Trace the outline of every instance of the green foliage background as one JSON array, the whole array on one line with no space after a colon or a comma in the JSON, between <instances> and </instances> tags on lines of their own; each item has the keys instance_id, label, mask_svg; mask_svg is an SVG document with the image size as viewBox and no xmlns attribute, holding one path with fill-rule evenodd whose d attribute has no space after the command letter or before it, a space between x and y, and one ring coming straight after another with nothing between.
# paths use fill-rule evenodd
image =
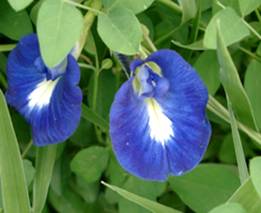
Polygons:
<instances>
[{"instance_id":1,"label":"green foliage background","mask_svg":"<svg viewBox=\"0 0 261 213\"><path fill-rule=\"evenodd\" d=\"M261 136L259 132L261 128L261 4L260 0L87 0L0 0L0 180L1 184L0 203L0 212L20 213L60 212L64 213L99 212L142 213L150 212L163 213L174 212L223 213L259 213L261 206ZM213 132L210 144L202 162L195 170L183 176L170 178L165 182L152 182L141 180L125 172L119 165L112 151L109 133L109 110L115 94L120 86L127 78L114 52L126 54L131 58L149 53L162 48L174 49L193 65L204 81L208 88L210 95L208 106L208 116L211 122ZM41 53L46 64L51 67L59 63L77 43L75 52L81 69L81 79L80 86L84 95L81 121L77 130L65 143L38 148L32 145L30 127L14 109L8 108L3 95L7 87L6 72L6 65L8 54L20 38L32 32L37 32L40 42Z\"/></svg>"}]
</instances>

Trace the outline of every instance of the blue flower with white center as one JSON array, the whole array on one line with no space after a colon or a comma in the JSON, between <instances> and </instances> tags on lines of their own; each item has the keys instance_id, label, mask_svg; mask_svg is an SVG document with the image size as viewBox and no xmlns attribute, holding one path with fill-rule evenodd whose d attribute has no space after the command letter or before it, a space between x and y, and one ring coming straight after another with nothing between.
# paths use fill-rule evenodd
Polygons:
<instances>
[{"instance_id":1,"label":"blue flower with white center","mask_svg":"<svg viewBox=\"0 0 261 213\"><path fill-rule=\"evenodd\" d=\"M80 71L77 63L73 56L70 53L60 64L53 68L48 68L44 63L41 57L40 53L38 40L36 34L30 34L30 35L23 37L9 55L8 60L7 68L8 88L6 94L7 102L22 114L32 127L33 141L35 145L40 146L62 142L64 141L74 132L78 125L80 118L81 111L82 93L79 87L77 86L80 78Z\"/></svg>"},{"instance_id":2,"label":"blue flower with white center","mask_svg":"<svg viewBox=\"0 0 261 213\"><path fill-rule=\"evenodd\" d=\"M208 93L206 88L194 69L179 55L175 51L167 50L160 50L152 54L144 60L134 60L131 65L132 77L122 85L116 96L111 108L110 115L110 133L114 150L118 160L123 167L132 174L144 179L164 181L170 175L181 175L191 170L199 163L203 156L208 145L211 133L211 128L205 112L208 99Z\"/></svg>"}]
</instances>

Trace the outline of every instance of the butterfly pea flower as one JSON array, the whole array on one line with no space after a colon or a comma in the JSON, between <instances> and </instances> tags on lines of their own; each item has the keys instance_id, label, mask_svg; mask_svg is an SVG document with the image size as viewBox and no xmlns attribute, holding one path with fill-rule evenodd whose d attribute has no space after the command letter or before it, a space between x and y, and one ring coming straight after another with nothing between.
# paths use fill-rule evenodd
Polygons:
<instances>
[{"instance_id":1,"label":"butterfly pea flower","mask_svg":"<svg viewBox=\"0 0 261 213\"><path fill-rule=\"evenodd\" d=\"M131 78L122 85L116 95L110 111L110 132L113 148L117 158L122 167L132 174L143 179L162 181L166 180L169 175L179 176L193 169L201 160L205 152L208 145L211 133L211 128L205 112L208 99L208 92L202 81L194 69L179 55L175 51L169 50L160 50L153 53L144 60L137 59L132 62L130 66L132 73Z\"/></svg>"},{"instance_id":2,"label":"butterfly pea flower","mask_svg":"<svg viewBox=\"0 0 261 213\"><path fill-rule=\"evenodd\" d=\"M8 59L7 68L8 88L6 94L7 102L23 115L27 121L31 124L33 141L35 145L40 146L62 142L66 140L76 129L80 119L81 110L82 94L80 88L77 86L80 78L80 71L77 63L74 57L70 54L59 64L55 67L49 69L45 64L40 54L39 43L36 34L31 34L22 38L14 49L10 52Z\"/></svg>"}]
</instances>

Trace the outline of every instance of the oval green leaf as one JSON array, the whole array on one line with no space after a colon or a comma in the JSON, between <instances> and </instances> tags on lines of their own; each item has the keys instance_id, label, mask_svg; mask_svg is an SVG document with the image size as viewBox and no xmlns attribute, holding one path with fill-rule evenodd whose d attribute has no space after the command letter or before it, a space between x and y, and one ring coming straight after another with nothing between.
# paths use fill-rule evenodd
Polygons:
<instances>
[{"instance_id":1,"label":"oval green leaf","mask_svg":"<svg viewBox=\"0 0 261 213\"><path fill-rule=\"evenodd\" d=\"M261 79L261 71L260 73L261 67L261 63L255 60L252 60L249 65L246 72L245 76L245 80L244 85L247 93L250 100L258 127L261 129L261 96L259 95L257 95L257 91L261 91L261 83L260 85Z\"/></svg>"},{"instance_id":2,"label":"oval green leaf","mask_svg":"<svg viewBox=\"0 0 261 213\"><path fill-rule=\"evenodd\" d=\"M76 155L71 162L71 170L75 173L81 177L86 181L91 183L97 181L101 176L107 165L109 158L109 154L107 149L102 147L94 146L92 146L92 147L84 149L77 153Z\"/></svg>"},{"instance_id":3,"label":"oval green leaf","mask_svg":"<svg viewBox=\"0 0 261 213\"><path fill-rule=\"evenodd\" d=\"M131 10L136 14L141 12L147 9L154 1L155 0L102 0L103 4L107 10L112 9L114 7L122 6L127 8Z\"/></svg>"},{"instance_id":4,"label":"oval green leaf","mask_svg":"<svg viewBox=\"0 0 261 213\"><path fill-rule=\"evenodd\" d=\"M228 46L239 41L245 37L249 35L249 31L247 27L245 25L242 20L232 8L227 7L227 8L220 11L216 14L213 16L206 29L203 41L204 46L211 49L216 49L217 45L216 46L217 34L217 22L221 23L220 24L220 33L221 33L224 40L224 46Z\"/></svg>"},{"instance_id":5,"label":"oval green leaf","mask_svg":"<svg viewBox=\"0 0 261 213\"><path fill-rule=\"evenodd\" d=\"M130 55L136 54L139 50L139 46L142 39L142 33L140 23L131 10L123 7L116 7L108 11L109 12L105 14L99 14L98 19L98 32L100 36L106 45L112 50L123 54Z\"/></svg>"},{"instance_id":6,"label":"oval green leaf","mask_svg":"<svg viewBox=\"0 0 261 213\"><path fill-rule=\"evenodd\" d=\"M247 15L259 7L260 7L261 3L261 0L238 0L241 12L243 16L246 16Z\"/></svg>"},{"instance_id":7,"label":"oval green leaf","mask_svg":"<svg viewBox=\"0 0 261 213\"><path fill-rule=\"evenodd\" d=\"M53 67L60 63L67 55L72 49L79 38L81 32L83 21L81 13L74 7L68 4L61 0L55 0L57 1L50 0L46 0L41 6L38 13L37 24L37 31L39 39L41 53L44 61L47 66Z\"/></svg>"},{"instance_id":8,"label":"oval green leaf","mask_svg":"<svg viewBox=\"0 0 261 213\"><path fill-rule=\"evenodd\" d=\"M197 212L205 213L209 211L216 206L222 204L230 197L240 184L236 170L236 167L218 164L201 164L193 171L182 176L174 177L170 178L170 186L190 208Z\"/></svg>"},{"instance_id":9,"label":"oval green leaf","mask_svg":"<svg viewBox=\"0 0 261 213\"><path fill-rule=\"evenodd\" d=\"M8 0L9 4L13 7L14 10L18 11L23 9L29 5L33 0ZM1 3L2 5L2 2Z\"/></svg>"},{"instance_id":10,"label":"oval green leaf","mask_svg":"<svg viewBox=\"0 0 261 213\"><path fill-rule=\"evenodd\" d=\"M261 157L256 157L254 158L250 161L250 175L254 186L260 197L261 200Z\"/></svg>"},{"instance_id":11,"label":"oval green leaf","mask_svg":"<svg viewBox=\"0 0 261 213\"><path fill-rule=\"evenodd\" d=\"M30 18L25 10L19 12L15 12L9 5L6 1L1 1L0 6L0 33L2 33L8 37L14 40L19 40L21 37L33 32L32 24L31 23Z\"/></svg>"}]
</instances>

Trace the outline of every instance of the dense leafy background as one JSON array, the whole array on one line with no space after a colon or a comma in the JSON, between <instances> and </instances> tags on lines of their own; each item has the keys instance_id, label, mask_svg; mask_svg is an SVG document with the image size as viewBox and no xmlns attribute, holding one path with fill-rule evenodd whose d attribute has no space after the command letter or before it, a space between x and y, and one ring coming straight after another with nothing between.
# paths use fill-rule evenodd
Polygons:
<instances>
[{"instance_id":1,"label":"dense leafy background","mask_svg":"<svg viewBox=\"0 0 261 213\"><path fill-rule=\"evenodd\" d=\"M53 0L0 0L0 90L0 149L0 179L1 183L0 212L5 208L5 212L28 212L31 207L34 213L45 212L79 213L84 212L119 212L124 213L167 212L232 213L259 212L261 207L261 157L261 136L258 132L261 128L261 35L261 0L181 0L177 1L165 0L92 0L85 1ZM208 115L212 125L213 132L210 144L201 164L192 172L180 177L170 177L168 181L160 183L144 181L130 175L121 168L116 160L112 150L108 130L109 110L115 94L120 86L127 78L114 52L122 53L132 58L138 56L140 51L155 51L153 44L159 49L168 48L176 50L191 64L195 67L207 86L211 95L208 107ZM8 53L21 37L32 32L37 32L40 40L41 52L45 62L50 67L59 63L78 41L80 51L76 52L81 70L81 79L80 86L84 94L84 101L82 107L82 119L76 132L64 143L43 148L30 147L31 136L30 128L21 116L12 108L7 108L3 94L7 88L6 73L6 64ZM245 159L249 170L249 177L245 165ZM88 13L88 7L93 8ZM242 156L241 143L244 152Z\"/></svg>"}]
</instances>

